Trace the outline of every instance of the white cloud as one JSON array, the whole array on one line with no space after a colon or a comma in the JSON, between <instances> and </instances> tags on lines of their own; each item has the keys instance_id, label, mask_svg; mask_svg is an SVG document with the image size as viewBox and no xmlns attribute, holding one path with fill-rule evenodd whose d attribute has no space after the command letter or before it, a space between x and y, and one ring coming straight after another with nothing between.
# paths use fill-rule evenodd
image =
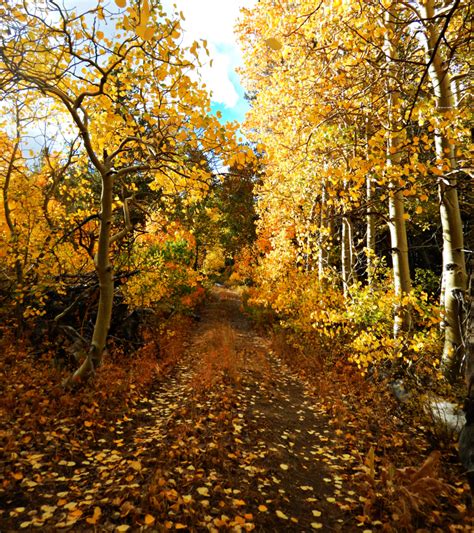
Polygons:
<instances>
[{"instance_id":1,"label":"white cloud","mask_svg":"<svg viewBox=\"0 0 474 533\"><path fill-rule=\"evenodd\" d=\"M185 20L181 23L184 31L183 40L185 45L203 39L207 41L212 65L203 57L207 64L200 71L202 80L212 95L212 100L231 108L235 107L239 102L239 96L236 88L231 78L235 69L240 63L241 59L240 54L234 33L234 26L239 16L240 7L250 7L255 4L256 0L163 0L163 7L170 13L174 11L173 5L177 5L175 10L184 12Z\"/></svg>"},{"instance_id":2,"label":"white cloud","mask_svg":"<svg viewBox=\"0 0 474 533\"><path fill-rule=\"evenodd\" d=\"M255 3L256 0L166 0L162 3L168 9L174 5L177 5L177 10L183 12L186 19L184 25L185 29L196 38L202 38L207 39L211 42L232 45L236 43L233 34L233 28L241 7L247 7Z\"/></svg>"},{"instance_id":3,"label":"white cloud","mask_svg":"<svg viewBox=\"0 0 474 533\"><path fill-rule=\"evenodd\" d=\"M234 67L229 56L219 52L211 45L209 49L213 62L212 66L208 65L201 68L201 76L207 87L212 92L212 100L216 102L222 103L231 108L238 104L239 96L234 85L230 79L229 74Z\"/></svg>"}]
</instances>

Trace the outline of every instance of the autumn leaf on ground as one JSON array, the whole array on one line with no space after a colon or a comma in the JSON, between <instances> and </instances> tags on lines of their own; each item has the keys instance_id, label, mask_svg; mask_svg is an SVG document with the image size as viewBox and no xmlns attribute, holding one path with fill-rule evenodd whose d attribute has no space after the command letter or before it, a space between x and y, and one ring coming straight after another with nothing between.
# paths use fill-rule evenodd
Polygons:
<instances>
[{"instance_id":1,"label":"autumn leaf on ground","mask_svg":"<svg viewBox=\"0 0 474 533\"><path fill-rule=\"evenodd\" d=\"M99 520L101 516L102 512L101 508L99 507L95 507L94 510L93 515L90 517L86 518L86 522L92 525L96 525Z\"/></svg>"},{"instance_id":2,"label":"autumn leaf on ground","mask_svg":"<svg viewBox=\"0 0 474 533\"><path fill-rule=\"evenodd\" d=\"M149 514L148 513L145 517L144 521L145 525L149 526L154 524L156 518Z\"/></svg>"}]
</instances>

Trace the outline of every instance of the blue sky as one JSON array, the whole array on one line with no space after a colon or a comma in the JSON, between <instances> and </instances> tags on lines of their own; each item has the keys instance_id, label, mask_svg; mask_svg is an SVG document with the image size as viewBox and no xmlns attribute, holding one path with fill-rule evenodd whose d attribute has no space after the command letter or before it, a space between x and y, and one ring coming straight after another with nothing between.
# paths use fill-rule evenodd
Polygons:
<instances>
[{"instance_id":1,"label":"blue sky","mask_svg":"<svg viewBox=\"0 0 474 533\"><path fill-rule=\"evenodd\" d=\"M214 113L218 111L222 112L222 121L231 121L236 120L240 122L244 119L245 114L250 107L244 97L245 93L240 84L239 76L237 74L234 69L238 64L237 62L231 64L226 74L229 81L233 86L237 95L235 102L233 99L229 101L222 99L224 101L215 100L211 100L211 111ZM217 48L220 52L225 54L230 52L225 50L228 47L217 46Z\"/></svg>"}]
</instances>

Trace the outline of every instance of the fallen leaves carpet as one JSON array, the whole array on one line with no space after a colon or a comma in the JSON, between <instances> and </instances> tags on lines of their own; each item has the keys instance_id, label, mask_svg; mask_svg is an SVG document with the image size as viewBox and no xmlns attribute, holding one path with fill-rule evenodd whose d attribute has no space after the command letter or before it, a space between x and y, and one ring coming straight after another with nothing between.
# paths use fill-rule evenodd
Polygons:
<instances>
[{"instance_id":1,"label":"fallen leaves carpet","mask_svg":"<svg viewBox=\"0 0 474 533\"><path fill-rule=\"evenodd\" d=\"M234 291L220 287L214 290L189 338L187 350L169 375L157 381L147 396L139 399L121 416L98 428L83 426L41 435L38 445L29 439L20 450L4 454L1 465L6 479L0 491L2 502L0 525L1 532L16 531L218 531L369 531L378 529L383 523L364 524L363 507L365 499L354 487L352 475L363 460L347 451L347 443L340 439L329 422L328 408L315 397L314 390L281 361L273 351L269 339L256 333L241 310L241 301Z\"/></svg>"}]
</instances>

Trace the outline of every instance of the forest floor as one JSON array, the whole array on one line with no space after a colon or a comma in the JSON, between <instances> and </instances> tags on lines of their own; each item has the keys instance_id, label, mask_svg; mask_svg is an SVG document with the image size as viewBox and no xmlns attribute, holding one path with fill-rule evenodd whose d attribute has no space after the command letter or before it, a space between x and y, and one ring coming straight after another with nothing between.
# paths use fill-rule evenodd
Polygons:
<instances>
[{"instance_id":1,"label":"forest floor","mask_svg":"<svg viewBox=\"0 0 474 533\"><path fill-rule=\"evenodd\" d=\"M440 466L440 451L434 451L421 431L404 427L395 413L396 405L387 395L371 400L368 385L330 370L308 379L304 368L289 367L269 336L257 333L241 309L239 295L230 289L216 287L202 310L200 321L189 328L186 348L168 372L157 374L146 394L133 394L126 406L111 419L93 417L94 401L73 416L47 409L54 401L43 392L42 400L25 405L38 391L12 389L15 379L3 368L2 384L10 378L0 430L4 452L1 457L0 531L173 531L316 531L473 531L473 522L464 502L466 486L449 448L442 453L444 466ZM382 407L377 413L371 410L372 400Z\"/></svg>"}]
</instances>

